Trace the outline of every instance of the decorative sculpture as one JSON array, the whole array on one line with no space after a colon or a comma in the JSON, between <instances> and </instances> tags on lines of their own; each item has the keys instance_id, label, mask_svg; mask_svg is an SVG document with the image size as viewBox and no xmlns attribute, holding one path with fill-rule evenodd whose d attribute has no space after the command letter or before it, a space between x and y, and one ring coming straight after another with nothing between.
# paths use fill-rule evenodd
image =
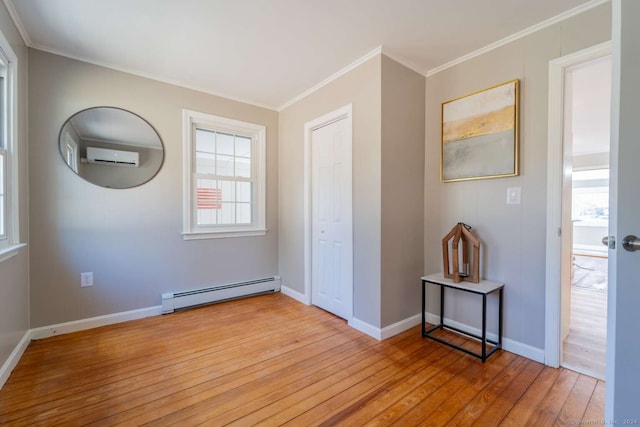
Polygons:
<instances>
[{"instance_id":1,"label":"decorative sculpture","mask_svg":"<svg viewBox=\"0 0 640 427\"><path fill-rule=\"evenodd\" d=\"M464 280L475 283L479 283L479 266L480 262L479 258L480 244L479 239L470 232L471 227L463 223L458 223L442 240L444 271L443 269L444 277L452 279L455 283L459 283ZM452 272L450 269L449 245L450 241L452 248ZM470 243L473 249L473 255L470 260L469 247ZM460 268L460 252L462 252L462 272Z\"/></svg>"}]
</instances>

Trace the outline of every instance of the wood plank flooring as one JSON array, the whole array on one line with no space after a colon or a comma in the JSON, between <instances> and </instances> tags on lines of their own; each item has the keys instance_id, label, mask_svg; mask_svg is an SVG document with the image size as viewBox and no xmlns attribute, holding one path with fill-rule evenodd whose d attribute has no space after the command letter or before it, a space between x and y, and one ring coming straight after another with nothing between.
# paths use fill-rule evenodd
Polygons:
<instances>
[{"instance_id":1,"label":"wood plank flooring","mask_svg":"<svg viewBox=\"0 0 640 427\"><path fill-rule=\"evenodd\" d=\"M604 418L604 383L566 369L553 369L505 351L498 351L483 364L475 358L420 336L419 326L381 342L353 330L342 320L315 307L305 306L279 293L251 298L54 337L32 342L0 393L0 425L33 426L181 425L217 425L364 426L384 425L521 426L571 425ZM452 333L451 338L463 345L475 344Z\"/></svg>"},{"instance_id":2,"label":"wood plank flooring","mask_svg":"<svg viewBox=\"0 0 640 427\"><path fill-rule=\"evenodd\" d=\"M606 339L607 317L607 294L605 290L583 288L576 286L571 286L571 307L570 330L569 334L563 343L562 363L569 368L588 373L599 379L605 379L606 371Z\"/></svg>"}]
</instances>

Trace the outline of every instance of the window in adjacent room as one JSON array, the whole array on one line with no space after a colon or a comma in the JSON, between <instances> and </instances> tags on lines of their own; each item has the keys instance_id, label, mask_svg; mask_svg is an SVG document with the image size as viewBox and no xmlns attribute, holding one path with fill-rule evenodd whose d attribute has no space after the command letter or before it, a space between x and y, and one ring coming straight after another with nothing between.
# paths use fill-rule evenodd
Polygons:
<instances>
[{"instance_id":1,"label":"window in adjacent room","mask_svg":"<svg viewBox=\"0 0 640 427\"><path fill-rule=\"evenodd\" d=\"M15 74L17 59L5 38L0 34L0 261L16 253L15 249L19 247L18 243L17 178L17 161L15 139Z\"/></svg>"},{"instance_id":2,"label":"window in adjacent room","mask_svg":"<svg viewBox=\"0 0 640 427\"><path fill-rule=\"evenodd\" d=\"M184 177L184 239L190 239L265 235L265 126L184 110L184 154L185 158Z\"/></svg>"}]
</instances>

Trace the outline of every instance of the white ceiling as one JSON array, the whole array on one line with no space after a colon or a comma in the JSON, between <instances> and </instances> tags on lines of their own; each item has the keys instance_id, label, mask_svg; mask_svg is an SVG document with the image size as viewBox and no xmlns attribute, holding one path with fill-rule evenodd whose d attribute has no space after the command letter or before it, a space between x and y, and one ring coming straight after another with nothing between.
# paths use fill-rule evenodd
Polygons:
<instances>
[{"instance_id":1,"label":"white ceiling","mask_svg":"<svg viewBox=\"0 0 640 427\"><path fill-rule=\"evenodd\" d=\"M80 138L87 141L98 141L154 149L163 149L158 135L148 122L134 114L118 108L101 107L84 110L75 114L69 121Z\"/></svg>"},{"instance_id":2,"label":"white ceiling","mask_svg":"<svg viewBox=\"0 0 640 427\"><path fill-rule=\"evenodd\" d=\"M276 109L381 46L384 52L424 74L451 61L580 6L598 4L604 0L234 0L4 0L28 44L32 47L196 89Z\"/></svg>"}]
</instances>

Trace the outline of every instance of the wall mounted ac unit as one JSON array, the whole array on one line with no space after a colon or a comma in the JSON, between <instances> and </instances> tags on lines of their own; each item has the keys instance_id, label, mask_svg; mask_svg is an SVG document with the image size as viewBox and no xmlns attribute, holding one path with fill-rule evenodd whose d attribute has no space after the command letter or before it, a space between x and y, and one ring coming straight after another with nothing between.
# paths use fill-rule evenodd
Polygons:
<instances>
[{"instance_id":1,"label":"wall mounted ac unit","mask_svg":"<svg viewBox=\"0 0 640 427\"><path fill-rule=\"evenodd\" d=\"M139 167L139 153L137 152L124 151L93 147L87 147L87 161L90 163L109 165L135 167Z\"/></svg>"}]
</instances>

